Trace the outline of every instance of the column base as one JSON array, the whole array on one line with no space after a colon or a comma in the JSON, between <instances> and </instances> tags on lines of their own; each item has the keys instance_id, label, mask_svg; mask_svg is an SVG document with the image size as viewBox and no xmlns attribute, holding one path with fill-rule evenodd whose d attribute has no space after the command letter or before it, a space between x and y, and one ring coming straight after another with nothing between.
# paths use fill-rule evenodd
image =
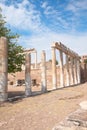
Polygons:
<instances>
[{"instance_id":1,"label":"column base","mask_svg":"<svg viewBox=\"0 0 87 130\"><path fill-rule=\"evenodd\" d=\"M47 89L43 90L42 88L41 92L44 93L48 92L47 91Z\"/></svg>"},{"instance_id":2,"label":"column base","mask_svg":"<svg viewBox=\"0 0 87 130\"><path fill-rule=\"evenodd\" d=\"M0 92L0 101L2 102L7 101L8 97L8 93L4 93Z\"/></svg>"},{"instance_id":3,"label":"column base","mask_svg":"<svg viewBox=\"0 0 87 130\"><path fill-rule=\"evenodd\" d=\"M31 90L26 89L25 92L25 96L27 97L32 95L32 94Z\"/></svg>"}]
</instances>

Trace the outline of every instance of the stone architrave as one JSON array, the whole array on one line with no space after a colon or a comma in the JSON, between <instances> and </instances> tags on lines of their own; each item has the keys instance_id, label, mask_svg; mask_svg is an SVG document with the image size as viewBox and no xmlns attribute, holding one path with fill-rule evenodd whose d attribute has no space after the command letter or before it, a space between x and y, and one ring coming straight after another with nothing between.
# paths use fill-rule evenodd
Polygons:
<instances>
[{"instance_id":1,"label":"stone architrave","mask_svg":"<svg viewBox=\"0 0 87 130\"><path fill-rule=\"evenodd\" d=\"M8 68L8 46L7 39L5 37L1 37L0 40L0 101L6 101L8 96L7 91L7 83L8 85L7 81L7 77L8 73L7 74Z\"/></svg>"},{"instance_id":2,"label":"stone architrave","mask_svg":"<svg viewBox=\"0 0 87 130\"><path fill-rule=\"evenodd\" d=\"M57 78L56 65L56 52L54 47L52 47L52 79L53 85L53 89L56 89L57 87Z\"/></svg>"},{"instance_id":3,"label":"stone architrave","mask_svg":"<svg viewBox=\"0 0 87 130\"><path fill-rule=\"evenodd\" d=\"M81 78L80 67L80 62L81 61L77 60L77 72L78 84L82 83L81 82Z\"/></svg>"},{"instance_id":4,"label":"stone architrave","mask_svg":"<svg viewBox=\"0 0 87 130\"><path fill-rule=\"evenodd\" d=\"M64 72L63 59L63 52L60 50L59 49L60 55L60 87L64 87Z\"/></svg>"},{"instance_id":5,"label":"stone architrave","mask_svg":"<svg viewBox=\"0 0 87 130\"><path fill-rule=\"evenodd\" d=\"M69 66L69 59L67 53L66 56L66 82L68 87L70 84L70 79Z\"/></svg>"},{"instance_id":6,"label":"stone architrave","mask_svg":"<svg viewBox=\"0 0 87 130\"><path fill-rule=\"evenodd\" d=\"M41 56L41 89L42 93L46 92L47 91L47 87L46 74L46 55L44 50L43 49Z\"/></svg>"},{"instance_id":7,"label":"stone architrave","mask_svg":"<svg viewBox=\"0 0 87 130\"><path fill-rule=\"evenodd\" d=\"M31 88L31 74L30 76L31 70L31 55L27 53L26 52L25 59L25 95L27 96L31 96L32 95Z\"/></svg>"},{"instance_id":8,"label":"stone architrave","mask_svg":"<svg viewBox=\"0 0 87 130\"><path fill-rule=\"evenodd\" d=\"M78 59L74 58L74 74L75 84L78 84L77 73L77 60Z\"/></svg>"},{"instance_id":9,"label":"stone architrave","mask_svg":"<svg viewBox=\"0 0 87 130\"><path fill-rule=\"evenodd\" d=\"M75 81L74 68L74 58L72 57L70 57L70 63L71 65L70 70L71 74L70 72L71 77L71 81L70 85L74 85Z\"/></svg>"}]
</instances>

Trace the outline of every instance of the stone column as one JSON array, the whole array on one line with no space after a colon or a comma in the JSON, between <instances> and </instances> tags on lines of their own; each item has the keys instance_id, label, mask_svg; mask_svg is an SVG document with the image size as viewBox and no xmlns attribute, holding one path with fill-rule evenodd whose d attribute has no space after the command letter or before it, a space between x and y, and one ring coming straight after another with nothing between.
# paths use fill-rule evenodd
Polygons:
<instances>
[{"instance_id":1,"label":"stone column","mask_svg":"<svg viewBox=\"0 0 87 130\"><path fill-rule=\"evenodd\" d=\"M42 51L41 58L41 89L42 93L46 92L47 91L47 87L46 74L46 56L45 51Z\"/></svg>"},{"instance_id":2,"label":"stone column","mask_svg":"<svg viewBox=\"0 0 87 130\"><path fill-rule=\"evenodd\" d=\"M52 48L52 79L53 85L53 89L56 89L57 87L57 78L56 65L56 53L55 48Z\"/></svg>"},{"instance_id":3,"label":"stone column","mask_svg":"<svg viewBox=\"0 0 87 130\"><path fill-rule=\"evenodd\" d=\"M31 96L32 95L31 88L31 74L30 76L31 68L31 55L30 54L26 54L25 59L25 95L27 96Z\"/></svg>"},{"instance_id":4,"label":"stone column","mask_svg":"<svg viewBox=\"0 0 87 130\"><path fill-rule=\"evenodd\" d=\"M64 87L64 74L63 61L63 52L60 50L59 49L60 55L60 87Z\"/></svg>"},{"instance_id":5,"label":"stone column","mask_svg":"<svg viewBox=\"0 0 87 130\"><path fill-rule=\"evenodd\" d=\"M77 72L78 84L82 83L81 82L81 78L80 67L80 62L81 61L77 60Z\"/></svg>"},{"instance_id":6,"label":"stone column","mask_svg":"<svg viewBox=\"0 0 87 130\"><path fill-rule=\"evenodd\" d=\"M37 52L35 52L35 70L37 67Z\"/></svg>"},{"instance_id":7,"label":"stone column","mask_svg":"<svg viewBox=\"0 0 87 130\"><path fill-rule=\"evenodd\" d=\"M7 76L8 72L7 74L8 68L8 46L7 39L5 37L1 37L0 40L0 101L6 101L8 96L7 91L7 83L8 85L7 80Z\"/></svg>"},{"instance_id":8,"label":"stone column","mask_svg":"<svg viewBox=\"0 0 87 130\"><path fill-rule=\"evenodd\" d=\"M74 58L72 57L70 57L70 63L71 61L70 66L71 66L70 69L71 70L70 73L71 77L71 81L70 85L74 85L75 81L74 70Z\"/></svg>"},{"instance_id":9,"label":"stone column","mask_svg":"<svg viewBox=\"0 0 87 130\"><path fill-rule=\"evenodd\" d=\"M67 86L70 86L70 80L69 67L69 59L67 53L66 55L66 78Z\"/></svg>"},{"instance_id":10,"label":"stone column","mask_svg":"<svg viewBox=\"0 0 87 130\"><path fill-rule=\"evenodd\" d=\"M77 75L77 60L78 59L74 58L74 72L75 84L79 83L78 82Z\"/></svg>"}]
</instances>

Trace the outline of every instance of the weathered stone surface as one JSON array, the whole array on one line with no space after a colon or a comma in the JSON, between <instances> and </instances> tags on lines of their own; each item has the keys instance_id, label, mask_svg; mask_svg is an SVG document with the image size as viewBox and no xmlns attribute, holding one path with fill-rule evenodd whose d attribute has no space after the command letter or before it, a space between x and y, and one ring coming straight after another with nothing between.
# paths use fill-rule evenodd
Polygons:
<instances>
[{"instance_id":1,"label":"weathered stone surface","mask_svg":"<svg viewBox=\"0 0 87 130\"><path fill-rule=\"evenodd\" d=\"M31 88L31 74L30 76L31 68L31 55L30 54L26 54L25 61L26 61L25 66L25 95L27 96L31 96L32 95Z\"/></svg>"},{"instance_id":2,"label":"weathered stone surface","mask_svg":"<svg viewBox=\"0 0 87 130\"><path fill-rule=\"evenodd\" d=\"M87 101L84 101L80 103L80 107L85 110L87 110Z\"/></svg>"},{"instance_id":3,"label":"weathered stone surface","mask_svg":"<svg viewBox=\"0 0 87 130\"><path fill-rule=\"evenodd\" d=\"M60 124L56 126L51 130L87 130L87 110L79 109L78 110L71 114L63 121L59 123ZM86 101L84 102L80 103L82 106L82 103L84 104L87 103Z\"/></svg>"},{"instance_id":4,"label":"weathered stone surface","mask_svg":"<svg viewBox=\"0 0 87 130\"><path fill-rule=\"evenodd\" d=\"M42 93L46 92L47 90L47 86L46 73L46 56L45 51L42 51L41 58L41 89Z\"/></svg>"},{"instance_id":5,"label":"weathered stone surface","mask_svg":"<svg viewBox=\"0 0 87 130\"><path fill-rule=\"evenodd\" d=\"M8 46L7 41L5 37L1 37L0 40L0 101L6 101L7 99L7 75L8 61L7 55L8 53Z\"/></svg>"}]
</instances>

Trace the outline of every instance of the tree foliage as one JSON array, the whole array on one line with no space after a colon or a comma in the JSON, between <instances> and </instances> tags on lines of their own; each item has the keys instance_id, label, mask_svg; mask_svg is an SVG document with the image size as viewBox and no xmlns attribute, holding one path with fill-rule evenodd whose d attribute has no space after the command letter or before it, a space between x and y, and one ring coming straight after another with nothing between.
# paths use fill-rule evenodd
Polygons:
<instances>
[{"instance_id":1,"label":"tree foliage","mask_svg":"<svg viewBox=\"0 0 87 130\"><path fill-rule=\"evenodd\" d=\"M58 65L59 64L57 60L56 61L56 65ZM49 61L50 62L52 62L51 58Z\"/></svg>"},{"instance_id":2,"label":"tree foliage","mask_svg":"<svg viewBox=\"0 0 87 130\"><path fill-rule=\"evenodd\" d=\"M11 73L19 71L21 71L21 66L24 62L24 56L19 53L22 53L24 49L23 50L22 46L18 45L17 42L17 41L19 37L19 35L17 34L12 33L12 31L6 27L6 23L5 19L2 15L2 11L0 8L0 37L2 37L2 36L7 38L8 44L8 72Z\"/></svg>"},{"instance_id":3,"label":"tree foliage","mask_svg":"<svg viewBox=\"0 0 87 130\"><path fill-rule=\"evenodd\" d=\"M87 64L87 59L86 60L85 58L84 63Z\"/></svg>"}]
</instances>

